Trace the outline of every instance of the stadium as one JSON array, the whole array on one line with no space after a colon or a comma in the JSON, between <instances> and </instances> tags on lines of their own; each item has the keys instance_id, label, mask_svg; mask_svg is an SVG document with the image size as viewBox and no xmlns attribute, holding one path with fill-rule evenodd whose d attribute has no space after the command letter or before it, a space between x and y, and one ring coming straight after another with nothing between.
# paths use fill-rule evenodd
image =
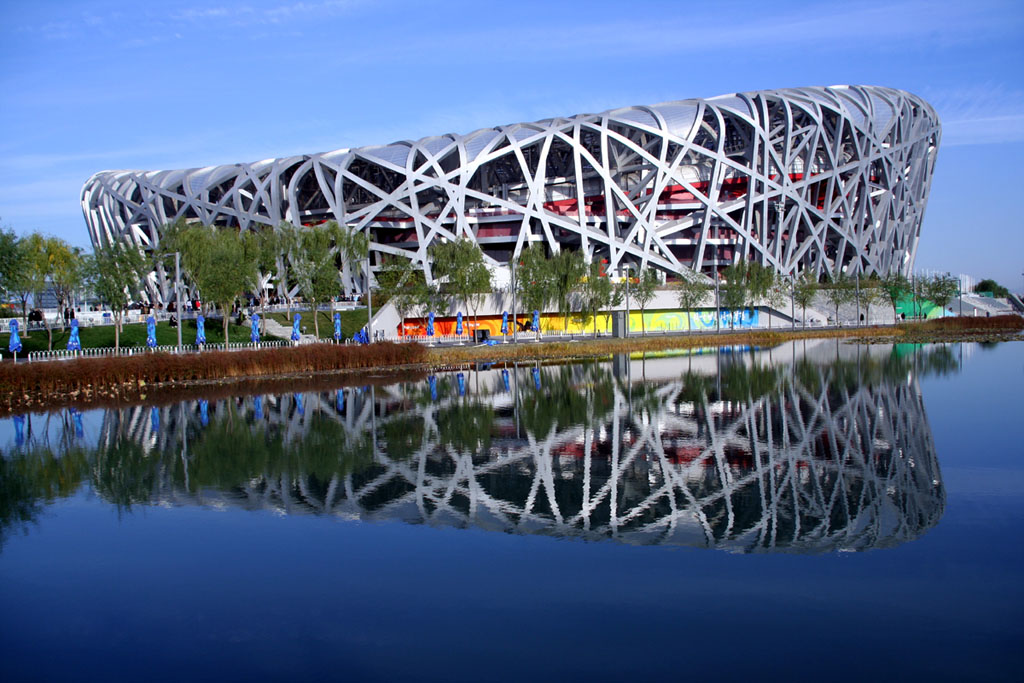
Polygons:
<instances>
[{"instance_id":1,"label":"stadium","mask_svg":"<svg viewBox=\"0 0 1024 683\"><path fill-rule=\"evenodd\" d=\"M432 282L430 245L465 236L477 242L498 275L530 243L543 243L552 253L564 248L581 250L589 261L604 261L608 273L623 274L626 267L658 269L668 278L709 276L740 259L763 263L788 276L809 270L820 278L911 272L941 136L939 119L930 104L907 92L875 86L832 86L760 91L624 108L375 146L185 170L98 172L85 183L80 200L94 247L121 240L146 250L159 243L161 226L179 219L246 230L271 229L283 221L310 226L332 220L369 235L371 273L387 254L411 258ZM166 301L174 288L161 270L147 277L149 296ZM361 291L365 283L346 274L343 285L351 292Z\"/></svg>"}]
</instances>

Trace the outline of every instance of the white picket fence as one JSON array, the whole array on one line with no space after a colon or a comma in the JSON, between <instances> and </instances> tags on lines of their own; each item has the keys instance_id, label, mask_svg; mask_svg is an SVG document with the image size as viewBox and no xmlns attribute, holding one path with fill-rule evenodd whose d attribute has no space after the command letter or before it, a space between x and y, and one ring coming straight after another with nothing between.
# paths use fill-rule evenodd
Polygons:
<instances>
[{"instance_id":1,"label":"white picket fence","mask_svg":"<svg viewBox=\"0 0 1024 683\"><path fill-rule=\"evenodd\" d=\"M86 348L79 351L65 350L41 351L30 352L27 358L29 362L60 360L67 360L86 357L111 357L115 356L126 357L149 354L158 352L165 353L178 353L178 347L174 345L160 345L155 347L126 347L116 350L112 347ZM202 350L193 344L184 344L181 353L198 353L204 351L224 351L249 350L275 348L298 345L292 342L283 340L259 342L255 344L251 343L220 343L203 345Z\"/></svg>"}]
</instances>

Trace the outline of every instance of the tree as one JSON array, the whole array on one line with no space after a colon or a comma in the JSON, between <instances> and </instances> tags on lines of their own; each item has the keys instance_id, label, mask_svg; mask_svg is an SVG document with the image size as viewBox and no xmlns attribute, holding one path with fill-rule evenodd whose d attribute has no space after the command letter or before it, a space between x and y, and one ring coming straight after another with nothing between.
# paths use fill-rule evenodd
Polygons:
<instances>
[{"instance_id":1,"label":"tree","mask_svg":"<svg viewBox=\"0 0 1024 683\"><path fill-rule=\"evenodd\" d=\"M319 339L318 310L319 303L329 299L337 293L340 287L339 270L335 262L336 252L335 246L342 242L342 233L337 223L332 221L324 225L307 227L300 231L298 247L292 252L292 270L301 295L311 304L315 338Z\"/></svg>"},{"instance_id":2,"label":"tree","mask_svg":"<svg viewBox=\"0 0 1024 683\"><path fill-rule=\"evenodd\" d=\"M583 252L577 250L563 249L550 260L552 297L563 320L563 332L567 330L570 315L572 311L572 298L586 272L587 267Z\"/></svg>"},{"instance_id":3,"label":"tree","mask_svg":"<svg viewBox=\"0 0 1024 683\"><path fill-rule=\"evenodd\" d=\"M631 294L641 310L642 335L646 336L645 319L646 308L653 299L656 293L656 288L660 283L660 279L656 271L651 268L646 268L640 274L635 285L631 290Z\"/></svg>"},{"instance_id":4,"label":"tree","mask_svg":"<svg viewBox=\"0 0 1024 683\"><path fill-rule=\"evenodd\" d=\"M288 221L282 221L274 228L276 244L278 251L275 264L278 280L278 291L282 293L286 302L286 320L291 320L292 299L290 295L290 285L293 278L293 265L301 246L301 230Z\"/></svg>"},{"instance_id":5,"label":"tree","mask_svg":"<svg viewBox=\"0 0 1024 683\"><path fill-rule=\"evenodd\" d=\"M695 279L683 278L676 286L676 291L680 307L689 314L694 310L703 302L711 288L708 283ZM690 327L688 319L688 328Z\"/></svg>"},{"instance_id":6,"label":"tree","mask_svg":"<svg viewBox=\"0 0 1024 683\"><path fill-rule=\"evenodd\" d=\"M251 252L246 250L244 240L235 228L216 228L197 225L177 226L167 232L159 248L167 252L180 251L182 266L191 281L199 290L203 299L220 306L225 342L229 339L228 331L231 308L237 298L253 280L256 263Z\"/></svg>"},{"instance_id":7,"label":"tree","mask_svg":"<svg viewBox=\"0 0 1024 683\"><path fill-rule=\"evenodd\" d=\"M444 290L448 295L472 308L475 328L476 324L476 312L484 296L492 290L491 274L485 263L482 251L477 244L466 238L455 240L436 244L430 249L433 260L433 270L435 277L445 280Z\"/></svg>"},{"instance_id":8,"label":"tree","mask_svg":"<svg viewBox=\"0 0 1024 683\"><path fill-rule=\"evenodd\" d=\"M405 332L405 320L411 312L418 308L428 306L430 299L430 295L423 270L414 266L411 259L396 256L386 257L382 267L377 275L378 288L389 300L395 307L401 318L401 328L403 337Z\"/></svg>"},{"instance_id":9,"label":"tree","mask_svg":"<svg viewBox=\"0 0 1024 683\"><path fill-rule=\"evenodd\" d=\"M136 248L120 242L114 242L108 246L97 249L91 263L93 270L91 275L96 293L100 299L109 305L114 319L115 335L115 351L119 350L119 337L122 327L123 316L131 302L133 292L138 288L147 266L146 259Z\"/></svg>"},{"instance_id":10,"label":"tree","mask_svg":"<svg viewBox=\"0 0 1024 683\"><path fill-rule=\"evenodd\" d=\"M33 232L25 240L25 246L27 262L27 269L25 285L32 296L34 305L39 307L45 292L49 285L53 270L53 266L50 256L54 246L50 239L37 232ZM52 331L48 319L44 313L43 320L48 339L48 349L52 351Z\"/></svg>"},{"instance_id":11,"label":"tree","mask_svg":"<svg viewBox=\"0 0 1024 683\"><path fill-rule=\"evenodd\" d=\"M824 292L826 299L834 306L836 324L840 325L839 316L839 308L842 304L852 302L854 294L849 277L844 273L840 272L838 275L834 276L830 284L824 288Z\"/></svg>"},{"instance_id":12,"label":"tree","mask_svg":"<svg viewBox=\"0 0 1024 683\"><path fill-rule=\"evenodd\" d=\"M819 288L817 280L810 270L805 270L795 282L793 286L793 299L795 304L801 306L802 312L802 327L806 329L806 307L812 303Z\"/></svg>"},{"instance_id":13,"label":"tree","mask_svg":"<svg viewBox=\"0 0 1024 683\"><path fill-rule=\"evenodd\" d=\"M527 311L535 310L544 311L554 299L553 267L545 252L545 248L539 244L533 244L521 252L516 273L516 285L518 297Z\"/></svg>"},{"instance_id":14,"label":"tree","mask_svg":"<svg viewBox=\"0 0 1024 683\"><path fill-rule=\"evenodd\" d=\"M1005 298L1009 296L1009 290L994 280L986 278L980 281L974 288L974 292L979 293L991 293L994 297L1001 298Z\"/></svg>"},{"instance_id":15,"label":"tree","mask_svg":"<svg viewBox=\"0 0 1024 683\"><path fill-rule=\"evenodd\" d=\"M748 291L747 273L748 273L747 262L742 259L724 268L722 273L725 283L720 286L720 290L722 301L726 308L731 311L730 320L730 328L734 330L735 324L736 311L741 309L747 301Z\"/></svg>"},{"instance_id":16,"label":"tree","mask_svg":"<svg viewBox=\"0 0 1024 683\"><path fill-rule=\"evenodd\" d=\"M861 283L860 294L860 300L864 307L865 311L864 315L866 324L870 324L870 309L872 305L882 303L885 299L885 293L880 283L876 280L870 280Z\"/></svg>"},{"instance_id":17,"label":"tree","mask_svg":"<svg viewBox=\"0 0 1024 683\"><path fill-rule=\"evenodd\" d=\"M251 284L253 294L258 296L261 313L261 333L265 335L266 315L266 286L275 274L280 278L281 249L282 241L278 233L270 228L246 232L242 238L249 258L255 262L256 266L252 273L253 277Z\"/></svg>"},{"instance_id":18,"label":"tree","mask_svg":"<svg viewBox=\"0 0 1024 683\"><path fill-rule=\"evenodd\" d=\"M27 300L31 293L30 288L27 283L29 272L29 262L25 239L18 237L11 229L0 229L0 289L6 297L15 296L20 301L27 335Z\"/></svg>"},{"instance_id":19,"label":"tree","mask_svg":"<svg viewBox=\"0 0 1024 683\"><path fill-rule=\"evenodd\" d=\"M610 305L614 296L614 286L608 278L601 273L601 264L596 262L587 266L587 273L580 286L581 300L581 309L585 323L592 318L594 322L594 335L596 339L598 333L597 320L599 313Z\"/></svg>"},{"instance_id":20,"label":"tree","mask_svg":"<svg viewBox=\"0 0 1024 683\"><path fill-rule=\"evenodd\" d=\"M897 272L892 272L881 281L881 288L885 298L892 307L893 313L894 325L897 321L897 309L898 305L910 288L910 284L906 277Z\"/></svg>"},{"instance_id":21,"label":"tree","mask_svg":"<svg viewBox=\"0 0 1024 683\"><path fill-rule=\"evenodd\" d=\"M48 245L49 257L51 264L51 283L58 302L58 322L63 330L64 311L71 306L74 292L80 288L85 279L85 262L81 248L71 247L64 241L56 238L50 238Z\"/></svg>"},{"instance_id":22,"label":"tree","mask_svg":"<svg viewBox=\"0 0 1024 683\"><path fill-rule=\"evenodd\" d=\"M770 275L767 286L763 296L768 304L769 309L768 313L769 331L772 327L772 309L778 310L783 306L787 297L788 282L782 275L771 269L768 270Z\"/></svg>"},{"instance_id":23,"label":"tree","mask_svg":"<svg viewBox=\"0 0 1024 683\"><path fill-rule=\"evenodd\" d=\"M923 292L926 299L931 301L939 307L944 310L959 290L959 281L947 274L945 275L935 275L924 280L923 284Z\"/></svg>"},{"instance_id":24,"label":"tree","mask_svg":"<svg viewBox=\"0 0 1024 683\"><path fill-rule=\"evenodd\" d=\"M751 309L751 317L753 317L753 310L759 302L767 299L768 293L774 283L775 275L774 269L755 261L747 262L747 275L746 273L748 303Z\"/></svg>"}]
</instances>

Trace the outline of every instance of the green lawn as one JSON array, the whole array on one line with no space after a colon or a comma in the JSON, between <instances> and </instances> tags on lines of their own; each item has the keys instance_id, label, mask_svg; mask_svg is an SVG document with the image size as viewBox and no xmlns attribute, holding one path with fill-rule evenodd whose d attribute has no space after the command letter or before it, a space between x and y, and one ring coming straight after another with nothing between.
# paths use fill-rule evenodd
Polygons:
<instances>
[{"instance_id":1,"label":"green lawn","mask_svg":"<svg viewBox=\"0 0 1024 683\"><path fill-rule=\"evenodd\" d=\"M114 325L93 327L80 327L80 338L83 348L114 347ZM122 347L144 347L146 343L146 324L123 325L120 343ZM45 330L32 330L30 337L19 331L23 347L19 355L26 354L33 351L47 351L47 336ZM156 331L158 345L174 345L178 342L176 329L170 327L168 322L158 322ZM207 320L205 328L208 343L223 343L222 325L219 320ZM250 327L233 325L229 327L230 342L250 342ZM62 331L56 328L53 331L53 350L65 350L71 331L67 328ZM185 345L195 343L195 320L183 320L182 340ZM4 333L0 335L0 350L8 357L9 334Z\"/></svg>"},{"instance_id":2,"label":"green lawn","mask_svg":"<svg viewBox=\"0 0 1024 683\"><path fill-rule=\"evenodd\" d=\"M343 335L345 339L351 339L353 335L368 323L367 308L352 310L340 311ZM318 311L319 337L325 339L333 339L333 313L326 311ZM306 334L314 335L314 327L311 311L297 311L302 314L301 326ZM286 313L267 313L268 317L283 325L291 327L292 323L287 317Z\"/></svg>"}]
</instances>

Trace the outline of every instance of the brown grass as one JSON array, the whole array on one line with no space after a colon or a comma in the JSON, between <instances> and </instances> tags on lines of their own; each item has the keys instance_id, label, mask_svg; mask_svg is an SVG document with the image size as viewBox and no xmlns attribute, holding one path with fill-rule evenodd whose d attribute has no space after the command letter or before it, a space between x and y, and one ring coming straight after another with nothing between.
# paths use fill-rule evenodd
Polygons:
<instances>
[{"instance_id":1,"label":"brown grass","mask_svg":"<svg viewBox=\"0 0 1024 683\"><path fill-rule=\"evenodd\" d=\"M371 346L348 346L329 344L314 344L288 348L176 355L159 353L116 358L87 358L67 361L0 363L0 407L12 409L18 406L40 404L71 399L121 400L152 392L152 385L244 378L248 379L348 369L390 368L419 364L426 360L425 348L417 344L378 343Z\"/></svg>"}]
</instances>

